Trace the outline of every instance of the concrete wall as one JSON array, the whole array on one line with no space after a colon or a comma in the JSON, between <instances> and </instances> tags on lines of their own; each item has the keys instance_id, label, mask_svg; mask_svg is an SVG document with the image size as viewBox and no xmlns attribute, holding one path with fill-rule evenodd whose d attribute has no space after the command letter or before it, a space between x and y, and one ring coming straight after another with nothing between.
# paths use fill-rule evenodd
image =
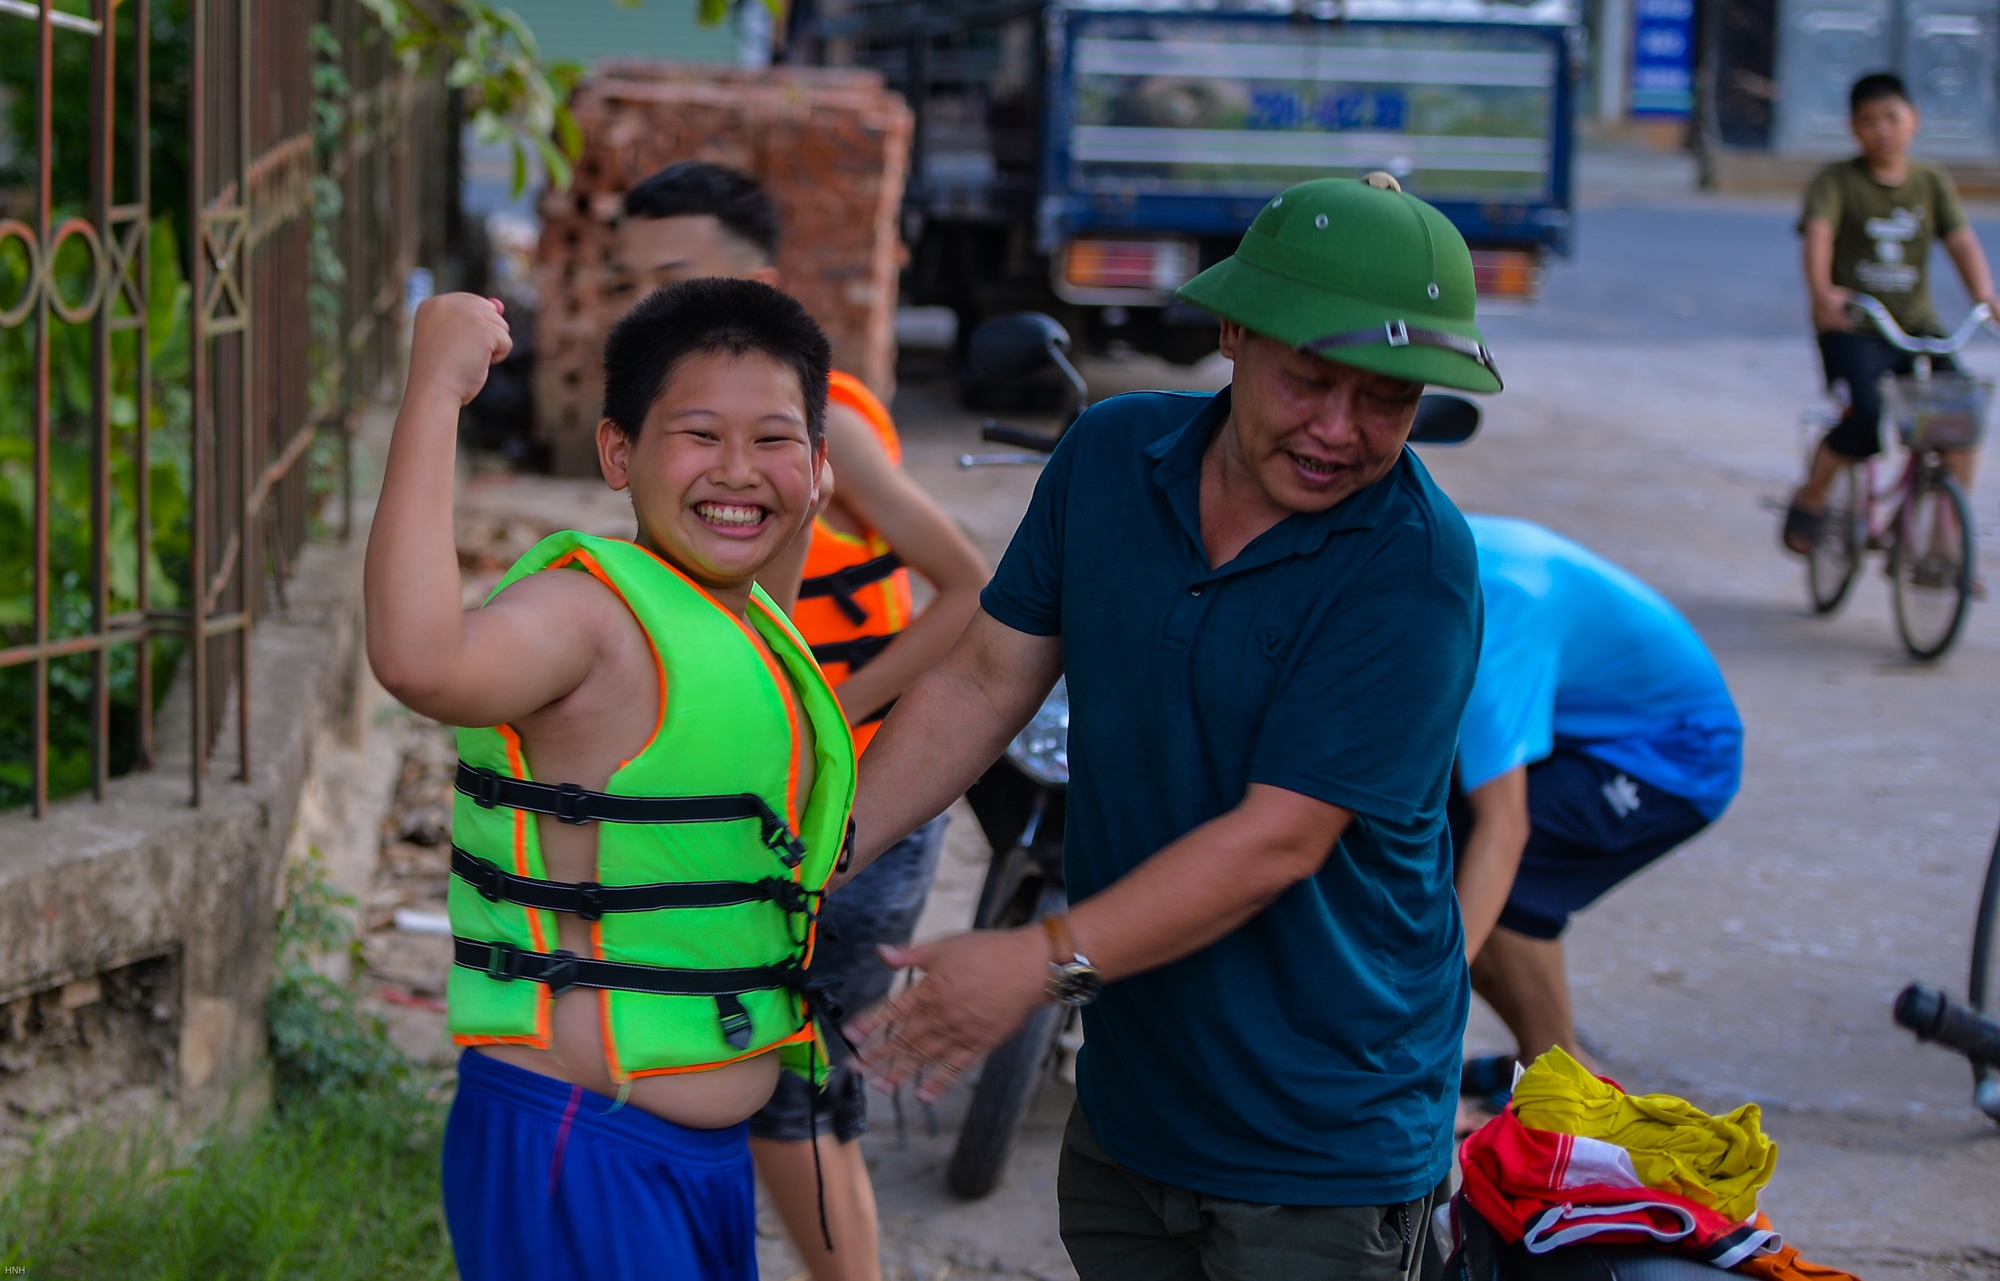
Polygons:
<instances>
[{"instance_id":1,"label":"concrete wall","mask_svg":"<svg viewBox=\"0 0 2000 1281\"><path fill-rule=\"evenodd\" d=\"M188 804L188 699L184 684L173 689L158 720L158 768L112 781L102 803L84 797L59 803L40 821L21 811L0 815L0 1148L53 1119L114 1109L135 1112L168 1100L182 1120L204 1121L234 1102L247 1113L268 1097L264 1006L272 970L273 931L287 846L321 845L347 885L367 883L353 863L369 857L388 789L367 764L370 693L362 642L360 576L365 523L350 544L309 544L286 591L286 608L261 622L251 642L254 777L239 784L233 732L223 735L201 809ZM363 436L380 437L387 414L377 412ZM297 825L302 793L310 797L307 828Z\"/></svg>"}]
</instances>

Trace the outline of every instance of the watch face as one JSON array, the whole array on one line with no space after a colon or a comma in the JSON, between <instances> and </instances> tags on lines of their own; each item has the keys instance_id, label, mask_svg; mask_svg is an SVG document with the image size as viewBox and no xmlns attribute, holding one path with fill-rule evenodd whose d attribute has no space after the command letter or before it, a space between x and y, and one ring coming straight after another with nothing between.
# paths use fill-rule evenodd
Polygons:
<instances>
[{"instance_id":1,"label":"watch face","mask_svg":"<svg viewBox=\"0 0 2000 1281\"><path fill-rule=\"evenodd\" d=\"M1067 965L1055 965L1051 986L1052 995L1061 1003L1069 1005L1083 1005L1094 1001L1101 991L1102 983L1097 971L1088 965L1073 963Z\"/></svg>"}]
</instances>

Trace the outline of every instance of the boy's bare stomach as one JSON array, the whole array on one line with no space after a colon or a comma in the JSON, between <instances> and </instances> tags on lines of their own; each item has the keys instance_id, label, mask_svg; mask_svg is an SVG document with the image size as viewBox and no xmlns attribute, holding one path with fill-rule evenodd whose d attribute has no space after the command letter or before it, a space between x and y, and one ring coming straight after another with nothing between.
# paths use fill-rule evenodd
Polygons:
<instances>
[{"instance_id":1,"label":"boy's bare stomach","mask_svg":"<svg viewBox=\"0 0 2000 1281\"><path fill-rule=\"evenodd\" d=\"M722 1129L738 1124L759 1110L772 1097L781 1069L776 1051L710 1070L634 1078L627 1104L691 1129ZM485 1045L477 1048L494 1059L567 1082L601 1094L615 1096L620 1087L612 1081L603 1050L598 990L574 987L556 999L552 1019L553 1049L542 1050L520 1045ZM580 956L592 955L587 924L567 917L559 922L560 946Z\"/></svg>"}]
</instances>

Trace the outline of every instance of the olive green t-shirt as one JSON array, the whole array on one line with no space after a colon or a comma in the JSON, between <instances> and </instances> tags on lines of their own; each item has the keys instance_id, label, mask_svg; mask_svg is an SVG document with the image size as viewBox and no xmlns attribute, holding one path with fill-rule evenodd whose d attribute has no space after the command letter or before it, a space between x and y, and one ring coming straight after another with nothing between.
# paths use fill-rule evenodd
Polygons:
<instances>
[{"instance_id":1,"label":"olive green t-shirt","mask_svg":"<svg viewBox=\"0 0 2000 1281\"><path fill-rule=\"evenodd\" d=\"M1799 227L1815 216L1826 220L1834 229L1831 284L1877 298L1909 334L1943 335L1943 329L1928 293L1927 265L1935 242L1966 224L1966 217L1951 179L1942 168L1912 158L1904 183L1891 188L1872 177L1862 157L1826 165L1807 189Z\"/></svg>"}]
</instances>

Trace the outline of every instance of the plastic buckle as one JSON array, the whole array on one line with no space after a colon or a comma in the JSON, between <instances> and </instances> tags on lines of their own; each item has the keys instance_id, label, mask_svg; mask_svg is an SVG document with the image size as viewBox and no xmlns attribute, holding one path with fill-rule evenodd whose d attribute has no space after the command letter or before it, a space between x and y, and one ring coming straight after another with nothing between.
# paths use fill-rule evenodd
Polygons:
<instances>
[{"instance_id":1,"label":"plastic buckle","mask_svg":"<svg viewBox=\"0 0 2000 1281\"><path fill-rule=\"evenodd\" d=\"M803 842L797 837L781 822L774 819L766 819L765 824L764 839L766 846L776 853L787 868L796 868L804 859L806 852Z\"/></svg>"},{"instance_id":2,"label":"plastic buckle","mask_svg":"<svg viewBox=\"0 0 2000 1281\"><path fill-rule=\"evenodd\" d=\"M476 878L468 878L483 898L490 902L498 902L502 900L505 874L498 866L489 860L475 856L478 867L478 874Z\"/></svg>"},{"instance_id":3,"label":"plastic buckle","mask_svg":"<svg viewBox=\"0 0 2000 1281\"><path fill-rule=\"evenodd\" d=\"M541 978L548 988L551 997L559 996L571 988L577 986L575 961L579 960L575 954L565 950L558 950L549 954L552 962L544 971Z\"/></svg>"},{"instance_id":4,"label":"plastic buckle","mask_svg":"<svg viewBox=\"0 0 2000 1281\"><path fill-rule=\"evenodd\" d=\"M809 971L803 971L806 976L800 992L809 1010L826 1023L838 1027L844 1020L846 1012L844 1005L835 995L831 980L813 978Z\"/></svg>"},{"instance_id":5,"label":"plastic buckle","mask_svg":"<svg viewBox=\"0 0 2000 1281\"><path fill-rule=\"evenodd\" d=\"M477 777L471 797L479 807L490 809L497 805L500 789L500 778L492 768L480 767L473 771Z\"/></svg>"},{"instance_id":6,"label":"plastic buckle","mask_svg":"<svg viewBox=\"0 0 2000 1281\"><path fill-rule=\"evenodd\" d=\"M585 811L588 794L581 786L573 783L563 783L556 788L558 794L554 807L554 815L560 823L571 825L584 825L591 821Z\"/></svg>"},{"instance_id":7,"label":"plastic buckle","mask_svg":"<svg viewBox=\"0 0 2000 1281\"><path fill-rule=\"evenodd\" d=\"M753 1027L752 1019L737 994L724 993L716 996L720 1028L727 1044L740 1051L748 1048L751 1042Z\"/></svg>"},{"instance_id":8,"label":"plastic buckle","mask_svg":"<svg viewBox=\"0 0 2000 1281\"><path fill-rule=\"evenodd\" d=\"M578 904L575 914L579 919L586 921L595 921L601 919L604 910L599 892L603 887L599 882L583 882L576 885Z\"/></svg>"},{"instance_id":9,"label":"plastic buckle","mask_svg":"<svg viewBox=\"0 0 2000 1281\"><path fill-rule=\"evenodd\" d=\"M1410 342L1406 321L1401 318L1385 323L1385 328L1387 335L1387 345L1393 348L1408 346Z\"/></svg>"},{"instance_id":10,"label":"plastic buckle","mask_svg":"<svg viewBox=\"0 0 2000 1281\"><path fill-rule=\"evenodd\" d=\"M488 944L490 950L486 970L489 977L502 982L511 981L518 977L520 968L520 950L513 944L503 941L494 941Z\"/></svg>"}]
</instances>

